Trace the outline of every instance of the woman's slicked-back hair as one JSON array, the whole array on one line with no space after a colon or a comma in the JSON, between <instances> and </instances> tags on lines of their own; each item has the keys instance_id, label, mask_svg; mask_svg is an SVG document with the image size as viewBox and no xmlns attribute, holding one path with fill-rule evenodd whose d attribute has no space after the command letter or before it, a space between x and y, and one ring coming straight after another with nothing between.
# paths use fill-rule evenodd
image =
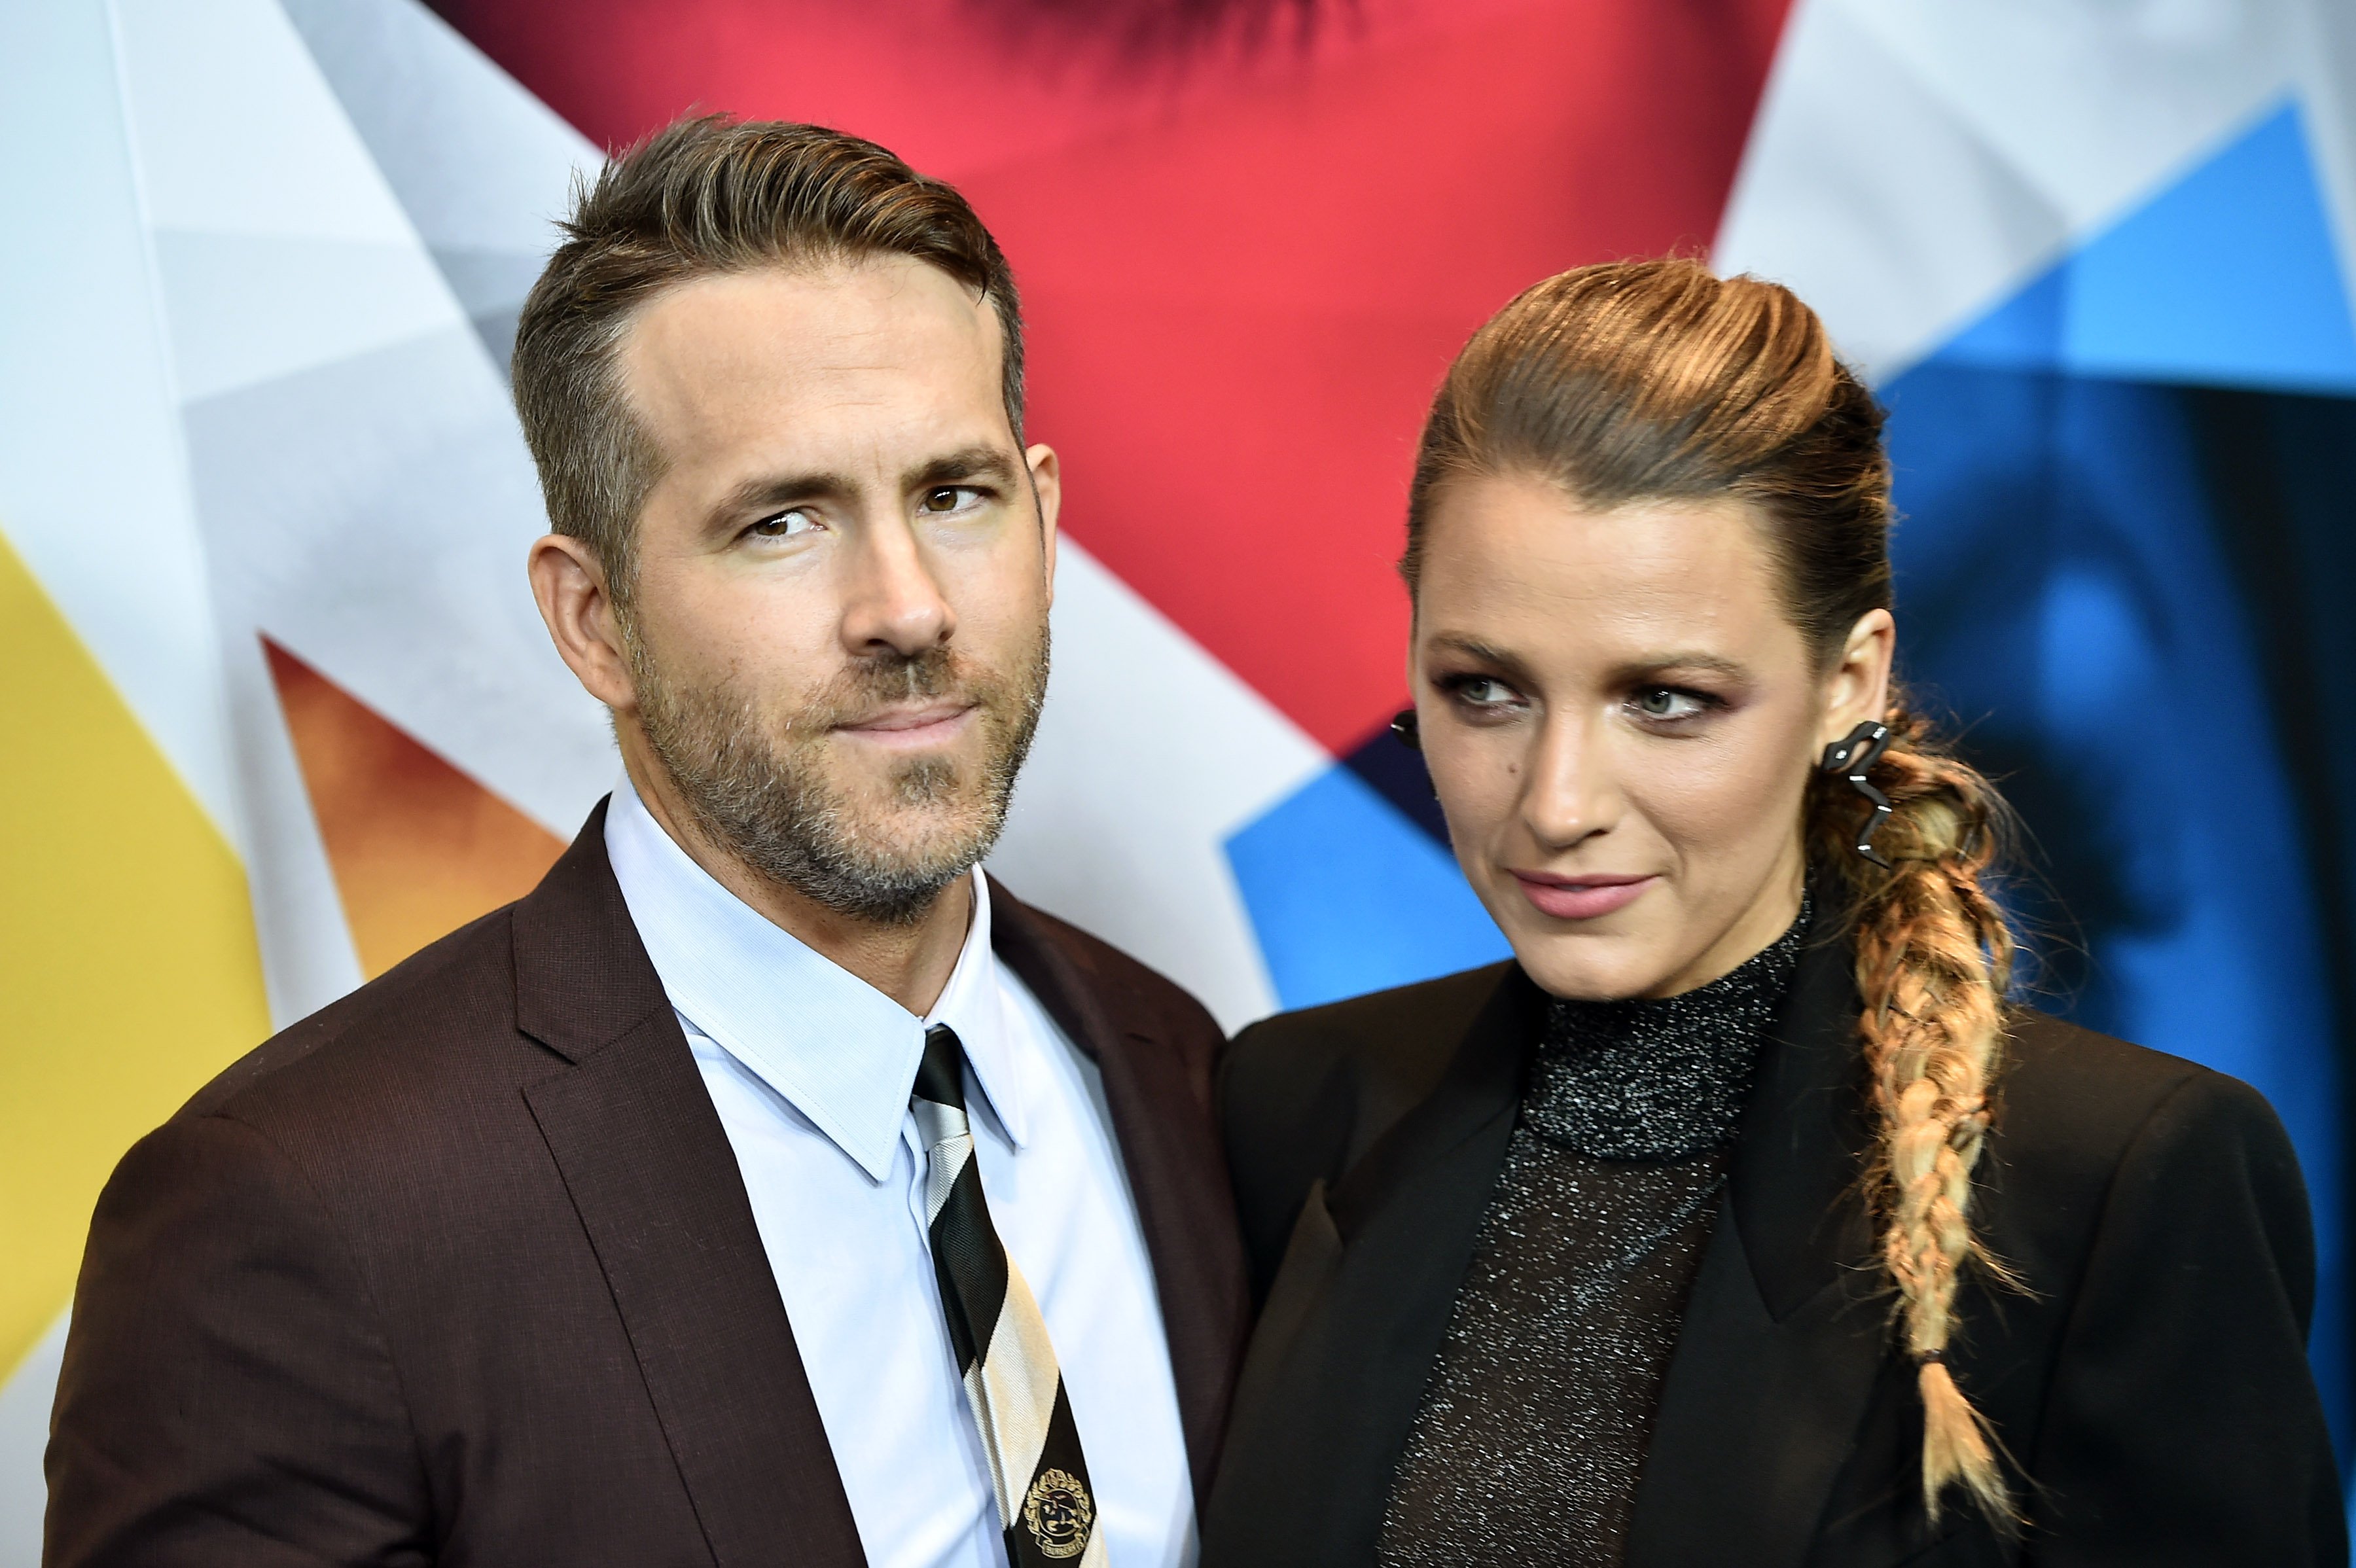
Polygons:
<instances>
[{"instance_id":1,"label":"woman's slicked-back hair","mask_svg":"<svg viewBox=\"0 0 2356 1568\"><path fill-rule=\"evenodd\" d=\"M1749 277L1720 280L1694 261L1672 259L1590 266L1549 278L1517 296L1475 334L1450 369L1427 421L1412 483L1403 574L1413 592L1451 483L1480 476L1541 479L1590 510L1660 501L1729 502L1758 528L1776 567L1785 611L1827 672L1863 615L1890 606L1890 472L1875 399L1836 355L1819 318L1785 288ZM1879 868L1853 850L1869 806L1840 780L1814 775L1802 823L1813 883L1855 932L1859 1032L1879 1134L1869 1183L1879 1217L1881 1262L1896 1292L1903 1345L1916 1359L1924 1414L1922 1490L1934 1518L1949 1486L1959 1485L2001 1523L2015 1517L1990 1436L1945 1365L1960 1270L1976 1261L2001 1278L1968 1226L1973 1176L1990 1122L1988 1090L1998 1063L2013 939L1985 884L2005 836L2007 808L1987 779L1933 742L1923 722L1895 703L1885 716L1894 738L1871 774L1895 810L1873 840L1891 865Z\"/></svg>"},{"instance_id":2,"label":"woman's slicked-back hair","mask_svg":"<svg viewBox=\"0 0 2356 1568\"><path fill-rule=\"evenodd\" d=\"M1424 433L1411 489L1408 543L1400 569L1414 585L1432 504L1449 478L1483 472L1542 477L1596 510L1647 500L1745 500L1769 520L1793 614L1819 658L1836 651L1861 614L1890 604L1889 467L1880 439L1882 414L1869 393L1837 358L1817 317L1783 287L1748 278L1719 280L1695 262L1670 260L1583 267L1530 287L1483 327L1458 357L1436 398Z\"/></svg>"},{"instance_id":3,"label":"woman's slicked-back hair","mask_svg":"<svg viewBox=\"0 0 2356 1568\"><path fill-rule=\"evenodd\" d=\"M555 531L584 539L597 554L617 600L628 601L637 518L661 464L634 417L618 378L618 349L634 314L662 290L694 278L770 267L817 268L884 256L905 256L935 266L992 304L1002 331L1002 398L1018 443L1023 426L1023 338L1019 302L1011 270L990 231L953 187L918 174L881 145L822 127L709 115L681 119L607 161L594 183L578 183L562 242L529 296L519 320L512 360L513 393Z\"/></svg>"}]
</instances>

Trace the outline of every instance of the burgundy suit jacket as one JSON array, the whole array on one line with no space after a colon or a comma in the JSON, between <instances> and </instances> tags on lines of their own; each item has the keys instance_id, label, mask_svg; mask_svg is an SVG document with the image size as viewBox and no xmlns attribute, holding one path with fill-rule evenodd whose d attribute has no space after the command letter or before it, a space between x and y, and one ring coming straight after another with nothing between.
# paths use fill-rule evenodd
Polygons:
<instances>
[{"instance_id":1,"label":"burgundy suit jacket","mask_svg":"<svg viewBox=\"0 0 2356 1568\"><path fill-rule=\"evenodd\" d=\"M729 1143L605 859L602 805L541 886L256 1049L126 1155L100 1199L77 1292L48 1456L47 1563L58 1568L107 1565L551 1564L570 1568L863 1563L862 1549ZM1152 1259L1197 1497L1210 1477L1247 1322L1243 1259L1212 1111L1211 1070L1222 1035L1193 997L1111 948L993 889L994 950L1098 1064Z\"/></svg>"}]
</instances>

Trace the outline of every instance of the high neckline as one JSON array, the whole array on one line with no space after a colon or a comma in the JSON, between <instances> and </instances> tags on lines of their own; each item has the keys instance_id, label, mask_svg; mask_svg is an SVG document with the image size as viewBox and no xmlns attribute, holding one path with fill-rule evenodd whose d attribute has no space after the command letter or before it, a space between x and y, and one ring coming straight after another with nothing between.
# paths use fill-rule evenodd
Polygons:
<instances>
[{"instance_id":1,"label":"high neckline","mask_svg":"<svg viewBox=\"0 0 2356 1568\"><path fill-rule=\"evenodd\" d=\"M1673 996L1601 1002L1552 999L1522 1107L1523 1121L1537 1136L1594 1159L1658 1163L1687 1159L1724 1147L1733 1140L1750 1093L1761 1048L1794 978L1811 911L1804 897L1797 918L1781 937L1734 970L1706 985Z\"/></svg>"}]
</instances>

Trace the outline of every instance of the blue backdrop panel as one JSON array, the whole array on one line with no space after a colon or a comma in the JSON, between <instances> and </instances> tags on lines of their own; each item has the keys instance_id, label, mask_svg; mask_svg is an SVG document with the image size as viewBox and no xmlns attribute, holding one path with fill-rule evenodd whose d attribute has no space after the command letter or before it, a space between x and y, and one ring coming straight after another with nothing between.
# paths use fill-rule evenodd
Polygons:
<instances>
[{"instance_id":1,"label":"blue backdrop panel","mask_svg":"<svg viewBox=\"0 0 2356 1568\"><path fill-rule=\"evenodd\" d=\"M2298 107L2285 105L2169 189L2085 245L1952 342L1941 356L1951 362L2062 370L2119 378L2356 392L2356 330L2351 330L2341 274Z\"/></svg>"},{"instance_id":2,"label":"blue backdrop panel","mask_svg":"<svg viewBox=\"0 0 2356 1568\"><path fill-rule=\"evenodd\" d=\"M2272 1100L2297 1143L2315 1205L2322 1277L2314 1353L2336 1430L2348 1432L2342 1158L2351 891L2340 812L2356 784L2343 733L2356 725L2348 616L2323 585L2349 582L2349 496L2356 491L2356 402L2314 392L2356 385L2356 341L2296 110L2286 109L2002 306L1887 390L1902 523L1896 545L1905 673L1928 703L1961 723L1972 757L2002 779L2034 836L2033 877L2016 896L2041 939L2040 1001L2093 1027L2201 1061L2251 1082Z\"/></svg>"},{"instance_id":3,"label":"blue backdrop panel","mask_svg":"<svg viewBox=\"0 0 2356 1568\"><path fill-rule=\"evenodd\" d=\"M1281 1004L1292 1009L1418 981L1501 960L1509 950L1445 846L1347 766L1337 764L1229 839L1226 850Z\"/></svg>"}]
</instances>

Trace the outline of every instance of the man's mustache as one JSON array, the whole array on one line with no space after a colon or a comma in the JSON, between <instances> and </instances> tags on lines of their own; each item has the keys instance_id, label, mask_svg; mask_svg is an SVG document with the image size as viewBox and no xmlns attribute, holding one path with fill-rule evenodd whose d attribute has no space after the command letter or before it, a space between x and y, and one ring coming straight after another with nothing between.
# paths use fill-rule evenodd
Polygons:
<instances>
[{"instance_id":1,"label":"man's mustache","mask_svg":"<svg viewBox=\"0 0 2356 1568\"><path fill-rule=\"evenodd\" d=\"M889 654L866 657L841 670L792 722L790 728L813 736L840 727L868 723L893 708L945 698L963 699L986 711L995 712L1002 705L1003 684L948 647L936 647L914 655Z\"/></svg>"}]
</instances>

